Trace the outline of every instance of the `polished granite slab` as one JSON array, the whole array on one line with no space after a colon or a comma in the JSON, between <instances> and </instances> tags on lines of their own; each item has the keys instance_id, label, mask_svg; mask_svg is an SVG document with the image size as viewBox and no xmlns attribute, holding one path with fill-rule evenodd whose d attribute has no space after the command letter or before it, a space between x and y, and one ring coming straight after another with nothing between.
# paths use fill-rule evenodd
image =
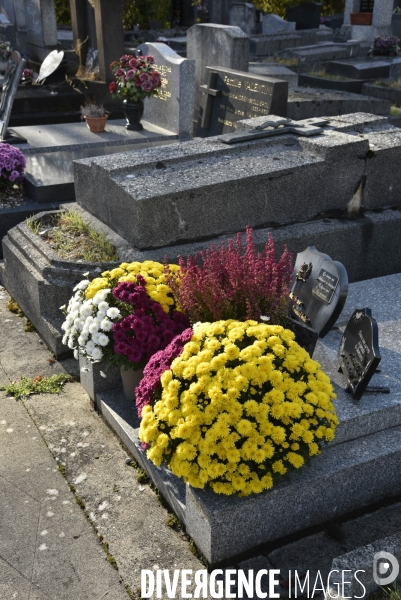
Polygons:
<instances>
[{"instance_id":1,"label":"polished granite slab","mask_svg":"<svg viewBox=\"0 0 401 600\"><path fill-rule=\"evenodd\" d=\"M24 154L27 162L25 176L25 192L32 200L39 203L72 201L75 199L73 170L72 162L76 160L107 155L130 150L139 150L147 147L167 144L178 140L178 135L142 120L144 129L140 131L130 131L125 128L125 119L109 121L104 132L100 133L91 133L84 122L80 123L65 123L48 125L26 126L12 128L16 133L27 139L27 143L17 145Z\"/></svg>"}]
</instances>

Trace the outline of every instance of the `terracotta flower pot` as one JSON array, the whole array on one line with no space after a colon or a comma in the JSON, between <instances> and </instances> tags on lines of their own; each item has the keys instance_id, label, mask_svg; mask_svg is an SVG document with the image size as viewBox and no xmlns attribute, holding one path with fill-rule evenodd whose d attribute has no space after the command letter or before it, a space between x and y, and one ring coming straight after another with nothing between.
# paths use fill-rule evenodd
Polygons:
<instances>
[{"instance_id":1,"label":"terracotta flower pot","mask_svg":"<svg viewBox=\"0 0 401 600\"><path fill-rule=\"evenodd\" d=\"M85 116L84 118L86 122L87 126L90 130L91 132L96 133L104 132L106 124L108 116L109 115L105 115L101 117L89 117Z\"/></svg>"},{"instance_id":2,"label":"terracotta flower pot","mask_svg":"<svg viewBox=\"0 0 401 600\"><path fill-rule=\"evenodd\" d=\"M368 26L372 25L372 23L373 13L363 12L359 12L361 13L350 13L350 17L351 25L361 25Z\"/></svg>"}]
</instances>

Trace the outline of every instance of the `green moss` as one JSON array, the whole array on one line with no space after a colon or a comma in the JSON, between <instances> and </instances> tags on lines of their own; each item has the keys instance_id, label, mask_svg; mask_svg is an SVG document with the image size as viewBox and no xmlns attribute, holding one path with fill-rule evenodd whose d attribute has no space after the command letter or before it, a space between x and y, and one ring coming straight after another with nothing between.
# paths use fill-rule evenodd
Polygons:
<instances>
[{"instance_id":1,"label":"green moss","mask_svg":"<svg viewBox=\"0 0 401 600\"><path fill-rule=\"evenodd\" d=\"M19 381L0 387L0 389L5 391L8 396L12 396L18 399L34 394L46 393L59 394L63 386L67 381L71 381L73 377L64 373L63 373L45 377L39 376L35 378L29 378L22 376Z\"/></svg>"},{"instance_id":2,"label":"green moss","mask_svg":"<svg viewBox=\"0 0 401 600\"><path fill-rule=\"evenodd\" d=\"M114 569L118 570L118 566L116 561L113 555L110 553L109 548L108 542L104 541L100 542L102 543L103 548L106 553L108 562L109 562Z\"/></svg>"},{"instance_id":3,"label":"green moss","mask_svg":"<svg viewBox=\"0 0 401 600\"><path fill-rule=\"evenodd\" d=\"M24 315L23 311L15 301L13 298L10 298L10 299L7 304L7 307L9 311L15 314L20 317L23 317Z\"/></svg>"},{"instance_id":4,"label":"green moss","mask_svg":"<svg viewBox=\"0 0 401 600\"><path fill-rule=\"evenodd\" d=\"M147 474L143 469L139 468L137 470L137 481L140 483L147 483L149 482L149 478Z\"/></svg>"},{"instance_id":5,"label":"green moss","mask_svg":"<svg viewBox=\"0 0 401 600\"><path fill-rule=\"evenodd\" d=\"M390 109L390 115L393 116L397 117L401 117L401 107L395 106L397 105L392 105Z\"/></svg>"},{"instance_id":6,"label":"green moss","mask_svg":"<svg viewBox=\"0 0 401 600\"><path fill-rule=\"evenodd\" d=\"M65 479L67 479L66 474L66 469L65 465L61 464L59 464L58 467L60 472Z\"/></svg>"},{"instance_id":7,"label":"green moss","mask_svg":"<svg viewBox=\"0 0 401 600\"><path fill-rule=\"evenodd\" d=\"M172 529L180 528L181 524L179 520L174 513L170 513L166 521L166 525L169 527L174 528Z\"/></svg>"}]
</instances>

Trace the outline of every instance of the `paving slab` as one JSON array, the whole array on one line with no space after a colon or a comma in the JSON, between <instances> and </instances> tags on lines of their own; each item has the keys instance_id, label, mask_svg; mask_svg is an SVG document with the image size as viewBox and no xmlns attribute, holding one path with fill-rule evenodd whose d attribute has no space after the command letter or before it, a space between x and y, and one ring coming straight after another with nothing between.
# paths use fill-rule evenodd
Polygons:
<instances>
[{"instance_id":1,"label":"paving slab","mask_svg":"<svg viewBox=\"0 0 401 600\"><path fill-rule=\"evenodd\" d=\"M126 463L127 451L119 440L94 410L89 398L78 382L67 383L60 395L42 394L17 401L0 392L0 501L2 508L0 544L0 598L5 600L12 597L34 600L98 600L105 598L120 600L128 598L125 583L140 598L140 569L203 569L203 565L191 552L188 539L183 532L167 527L168 511L162 506L149 485L138 483L136 470ZM24 320L7 311L8 293L0 288L0 324L0 345L0 385L24 375L31 376L67 371L77 374L78 361L55 362L36 334L24 332ZM85 511L80 509L58 467L61 463L65 469L67 479L85 506ZM111 566L99 541L99 535L106 541L118 567L118 571Z\"/></svg>"},{"instance_id":2,"label":"paving slab","mask_svg":"<svg viewBox=\"0 0 401 600\"><path fill-rule=\"evenodd\" d=\"M83 514L36 427L22 403L6 397L4 392L0 392L0 499L2 510L0 545L0 580L4 593L1 598L44 598L66 600L72 595L81 600L92 600L108 594L113 598L124 600L128 597L118 574L108 562L92 528Z\"/></svg>"}]
</instances>

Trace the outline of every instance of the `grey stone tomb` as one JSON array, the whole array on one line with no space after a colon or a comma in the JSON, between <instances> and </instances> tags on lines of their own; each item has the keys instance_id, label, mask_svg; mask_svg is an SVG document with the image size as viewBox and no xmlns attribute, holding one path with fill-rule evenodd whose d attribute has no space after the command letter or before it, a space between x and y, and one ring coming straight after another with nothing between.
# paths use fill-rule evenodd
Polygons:
<instances>
[{"instance_id":1,"label":"grey stone tomb","mask_svg":"<svg viewBox=\"0 0 401 600\"><path fill-rule=\"evenodd\" d=\"M304 2L296 6L291 7L287 9L287 20L296 23L296 30L315 29L319 28L320 20L320 16L322 8L322 4L315 2L307 1L309 2Z\"/></svg>"},{"instance_id":2,"label":"grey stone tomb","mask_svg":"<svg viewBox=\"0 0 401 600\"><path fill-rule=\"evenodd\" d=\"M303 252L298 254L296 259L290 296L292 303L291 309L294 316L319 333L319 337L324 337L330 330L339 316L344 306L348 291L348 276L345 268L340 262L331 260L330 256L319 252L315 247L309 247Z\"/></svg>"},{"instance_id":3,"label":"grey stone tomb","mask_svg":"<svg viewBox=\"0 0 401 600\"><path fill-rule=\"evenodd\" d=\"M269 35L276 35L284 32L295 31L296 23L294 22L287 21L283 19L277 15L273 14L267 14L263 15L262 22L262 34Z\"/></svg>"},{"instance_id":4,"label":"grey stone tomb","mask_svg":"<svg viewBox=\"0 0 401 600\"><path fill-rule=\"evenodd\" d=\"M271 113L278 116L286 116L288 95L288 82L259 75L227 69L221 69L213 67L206 67L208 77L206 85L201 86L202 93L197 132L198 137L207 137L236 131L236 122L240 120L267 115Z\"/></svg>"},{"instance_id":5,"label":"grey stone tomb","mask_svg":"<svg viewBox=\"0 0 401 600\"><path fill-rule=\"evenodd\" d=\"M0 102L0 142L19 143L27 142L26 140L17 136L13 135L11 131L7 131L14 100L26 61L22 59L19 53L15 51L10 58L8 69L3 83L2 94Z\"/></svg>"},{"instance_id":6,"label":"grey stone tomb","mask_svg":"<svg viewBox=\"0 0 401 600\"><path fill-rule=\"evenodd\" d=\"M244 2L235 2L231 4L229 11L229 25L240 27L248 36L257 32L256 9L253 4Z\"/></svg>"},{"instance_id":7,"label":"grey stone tomb","mask_svg":"<svg viewBox=\"0 0 401 600\"><path fill-rule=\"evenodd\" d=\"M145 99L145 107L143 119L148 122L178 134L180 140L184 141L192 138L193 124L193 112L195 88L195 61L186 59L181 57L164 43L144 43L138 49L143 55L153 55L158 69L162 77L162 87L158 90L158 96Z\"/></svg>"},{"instance_id":8,"label":"grey stone tomb","mask_svg":"<svg viewBox=\"0 0 401 600\"><path fill-rule=\"evenodd\" d=\"M195 103L194 114L195 128L197 123L201 96L200 86L207 83L207 78L206 67L211 66L222 67L244 71L248 71L249 55L249 37L238 27L232 27L227 25L209 24L196 24L187 31L187 58L196 61L195 78Z\"/></svg>"}]
</instances>

